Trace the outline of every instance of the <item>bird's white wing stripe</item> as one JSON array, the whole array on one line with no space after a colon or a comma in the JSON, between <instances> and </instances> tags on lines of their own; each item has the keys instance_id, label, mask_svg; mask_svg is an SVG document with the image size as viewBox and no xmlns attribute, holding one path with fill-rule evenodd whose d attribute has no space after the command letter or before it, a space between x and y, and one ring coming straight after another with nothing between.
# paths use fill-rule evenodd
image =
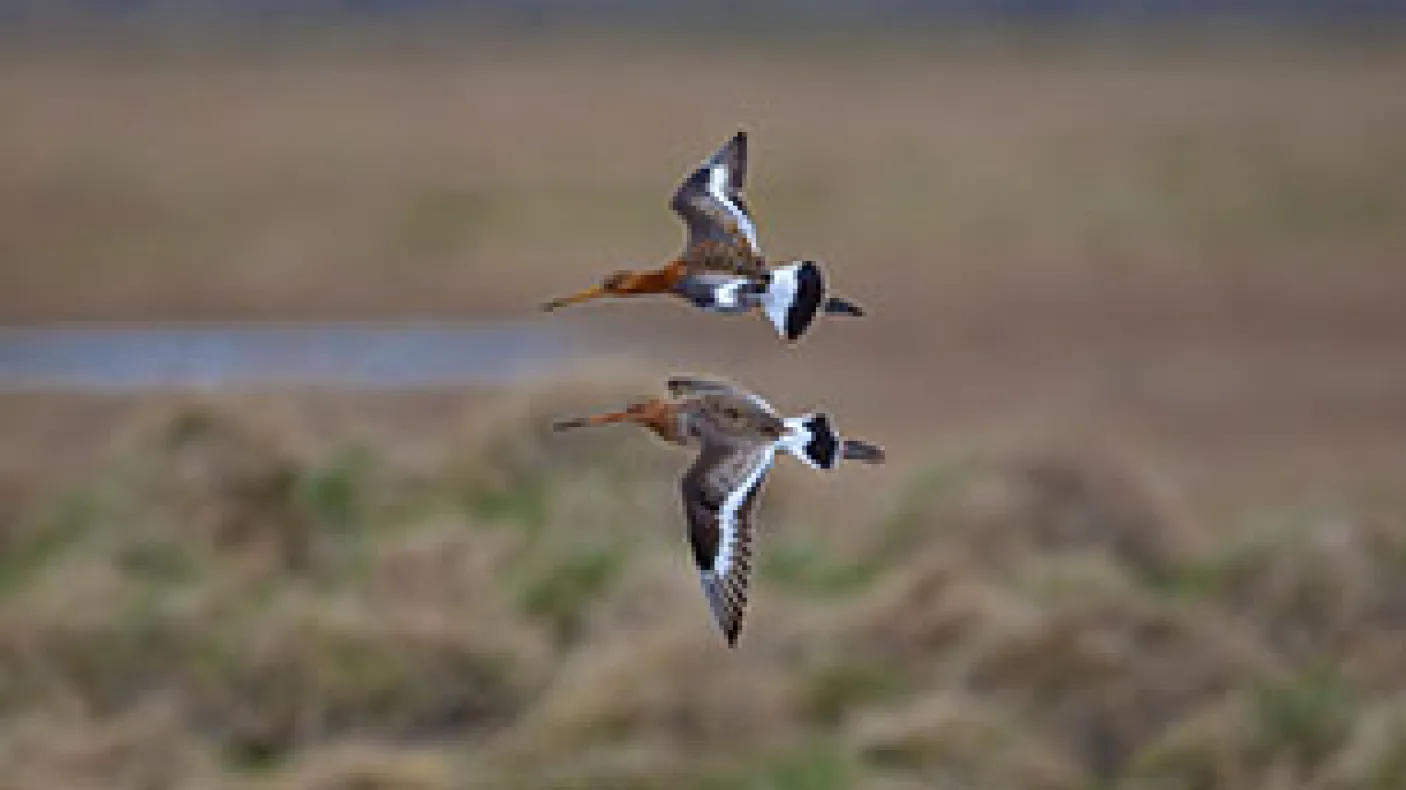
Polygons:
<instances>
[{"instance_id":1,"label":"bird's white wing stripe","mask_svg":"<svg viewBox=\"0 0 1406 790\"><path fill-rule=\"evenodd\" d=\"M766 446L746 479L729 492L718 514L719 542L718 554L714 559L712 571L717 578L726 578L733 560L738 535L737 520L737 513L747 498L749 492L758 484L760 479L767 471L773 462L776 446L772 444Z\"/></svg>"},{"instance_id":2,"label":"bird's white wing stripe","mask_svg":"<svg viewBox=\"0 0 1406 790\"><path fill-rule=\"evenodd\" d=\"M725 207L733 215L754 251L760 254L760 248L752 221L727 195L728 168L722 164L714 164L709 169L709 193Z\"/></svg>"},{"instance_id":3,"label":"bird's white wing stripe","mask_svg":"<svg viewBox=\"0 0 1406 790\"><path fill-rule=\"evenodd\" d=\"M778 414L774 407L764 399L754 393L744 391L742 394L752 403L760 408L764 411L774 416Z\"/></svg>"}]
</instances>

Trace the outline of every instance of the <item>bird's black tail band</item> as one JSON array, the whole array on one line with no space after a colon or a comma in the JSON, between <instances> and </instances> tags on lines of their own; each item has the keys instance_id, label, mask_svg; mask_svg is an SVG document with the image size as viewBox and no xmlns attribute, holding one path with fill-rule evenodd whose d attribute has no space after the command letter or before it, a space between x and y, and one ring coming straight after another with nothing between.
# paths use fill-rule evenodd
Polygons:
<instances>
[{"instance_id":1,"label":"bird's black tail band","mask_svg":"<svg viewBox=\"0 0 1406 790\"><path fill-rule=\"evenodd\" d=\"M885 459L885 452L881 447L859 440L845 440L843 444L843 459L872 464L882 463Z\"/></svg>"},{"instance_id":2,"label":"bird's black tail band","mask_svg":"<svg viewBox=\"0 0 1406 790\"><path fill-rule=\"evenodd\" d=\"M824 312L827 314L861 317L865 315L863 308L856 304L847 300L836 297L828 297L824 304Z\"/></svg>"}]
</instances>

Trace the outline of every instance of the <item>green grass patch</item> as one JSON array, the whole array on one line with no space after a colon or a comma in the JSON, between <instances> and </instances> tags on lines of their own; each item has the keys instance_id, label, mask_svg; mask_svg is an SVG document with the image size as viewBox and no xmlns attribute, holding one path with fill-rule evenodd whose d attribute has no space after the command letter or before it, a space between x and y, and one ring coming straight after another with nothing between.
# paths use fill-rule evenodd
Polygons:
<instances>
[{"instance_id":1,"label":"green grass patch","mask_svg":"<svg viewBox=\"0 0 1406 790\"><path fill-rule=\"evenodd\" d=\"M871 661L834 659L807 669L801 674L799 695L801 710L812 721L829 726L839 722L851 711L864 706L892 700L909 690L910 684L899 668Z\"/></svg>"},{"instance_id":2,"label":"green grass patch","mask_svg":"<svg viewBox=\"0 0 1406 790\"><path fill-rule=\"evenodd\" d=\"M861 592L926 539L924 532L932 527L935 515L951 505L970 481L974 468L965 458L933 463L914 477L895 496L893 509L880 521L875 541L858 555L836 555L814 540L797 538L777 542L766 549L759 561L758 575L761 580L779 587L819 597L845 596Z\"/></svg>"},{"instance_id":3,"label":"green grass patch","mask_svg":"<svg viewBox=\"0 0 1406 790\"><path fill-rule=\"evenodd\" d=\"M773 759L735 786L749 790L846 790L854 785L858 773L856 765L838 744L819 741Z\"/></svg>"},{"instance_id":4,"label":"green grass patch","mask_svg":"<svg viewBox=\"0 0 1406 790\"><path fill-rule=\"evenodd\" d=\"M368 518L370 479L375 467L375 458L367 448L355 446L340 450L322 463L310 466L300 471L292 482L291 498L299 510L317 525L348 533L356 531L364 527Z\"/></svg>"},{"instance_id":5,"label":"green grass patch","mask_svg":"<svg viewBox=\"0 0 1406 790\"><path fill-rule=\"evenodd\" d=\"M1234 593L1236 587L1274 563L1276 559L1292 557L1303 549L1304 541L1325 523L1341 521L1346 518L1337 507L1321 503L1288 508L1265 508L1221 529L1228 537L1211 552L1184 562L1164 578L1147 578L1147 584L1153 589L1176 597L1199 601L1221 599Z\"/></svg>"},{"instance_id":6,"label":"green grass patch","mask_svg":"<svg viewBox=\"0 0 1406 790\"><path fill-rule=\"evenodd\" d=\"M175 540L153 539L137 541L120 547L114 557L117 567L130 577L156 586L169 586L189 583L201 578L200 564L190 545Z\"/></svg>"},{"instance_id":7,"label":"green grass patch","mask_svg":"<svg viewBox=\"0 0 1406 790\"><path fill-rule=\"evenodd\" d=\"M1361 693L1333 663L1324 662L1309 667L1290 677L1259 682L1251 688L1252 710L1261 746L1269 751L1289 753L1303 767L1319 764L1338 748L1348 735L1361 702Z\"/></svg>"},{"instance_id":8,"label":"green grass patch","mask_svg":"<svg viewBox=\"0 0 1406 790\"><path fill-rule=\"evenodd\" d=\"M876 568L871 564L848 562L834 556L817 542L807 539L793 539L767 547L758 569L759 579L784 588L819 596L843 595L861 589L876 576Z\"/></svg>"},{"instance_id":9,"label":"green grass patch","mask_svg":"<svg viewBox=\"0 0 1406 790\"><path fill-rule=\"evenodd\" d=\"M81 488L64 492L40 507L36 513L26 518L6 535L0 534L0 594L19 588L59 556L83 540L93 529L102 514L102 501L96 490Z\"/></svg>"},{"instance_id":10,"label":"green grass patch","mask_svg":"<svg viewBox=\"0 0 1406 790\"><path fill-rule=\"evenodd\" d=\"M475 486L465 493L465 506L468 514L476 520L492 524L498 523L521 527L530 532L537 532L546 526L551 514L551 497L547 481L536 475L499 486Z\"/></svg>"},{"instance_id":11,"label":"green grass patch","mask_svg":"<svg viewBox=\"0 0 1406 790\"><path fill-rule=\"evenodd\" d=\"M519 600L524 611L531 616L545 621L559 642L570 641L580 629L585 614L593 600L617 580L626 565L627 553L623 547L592 545L583 547L549 565L526 580L521 588Z\"/></svg>"},{"instance_id":12,"label":"green grass patch","mask_svg":"<svg viewBox=\"0 0 1406 790\"><path fill-rule=\"evenodd\" d=\"M934 516L953 504L972 481L977 471L976 465L968 457L954 457L935 461L909 479L893 497L895 504L889 514L880 521L878 541L865 560L886 566L905 555L923 540L923 533L932 526Z\"/></svg>"}]
</instances>

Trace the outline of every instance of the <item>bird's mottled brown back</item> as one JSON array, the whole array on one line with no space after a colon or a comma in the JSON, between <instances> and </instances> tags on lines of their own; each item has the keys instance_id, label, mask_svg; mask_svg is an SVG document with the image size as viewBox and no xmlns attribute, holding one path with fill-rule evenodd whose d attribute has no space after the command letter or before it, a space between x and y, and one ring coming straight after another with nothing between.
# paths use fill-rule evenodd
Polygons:
<instances>
[{"instance_id":1,"label":"bird's mottled brown back","mask_svg":"<svg viewBox=\"0 0 1406 790\"><path fill-rule=\"evenodd\" d=\"M696 271L725 272L759 276L765 273L765 263L755 241L755 227L750 208L742 194L747 174L747 135L740 131L702 164L691 172L677 188L669 205L685 222L687 235L681 259ZM724 175L720 198L713 190L710 180L719 167Z\"/></svg>"},{"instance_id":2,"label":"bird's mottled brown back","mask_svg":"<svg viewBox=\"0 0 1406 790\"><path fill-rule=\"evenodd\" d=\"M724 240L708 238L688 247L680 259L690 273L718 273L764 279L767 269L765 260L753 250L747 240L738 233L732 238Z\"/></svg>"},{"instance_id":3,"label":"bird's mottled brown back","mask_svg":"<svg viewBox=\"0 0 1406 790\"><path fill-rule=\"evenodd\" d=\"M784 422L779 416L764 409L757 403L737 395L719 392L702 394L682 403L681 408L686 414L690 433L706 446L712 444L734 449L744 449L752 445L770 443L780 439L785 430Z\"/></svg>"}]
</instances>

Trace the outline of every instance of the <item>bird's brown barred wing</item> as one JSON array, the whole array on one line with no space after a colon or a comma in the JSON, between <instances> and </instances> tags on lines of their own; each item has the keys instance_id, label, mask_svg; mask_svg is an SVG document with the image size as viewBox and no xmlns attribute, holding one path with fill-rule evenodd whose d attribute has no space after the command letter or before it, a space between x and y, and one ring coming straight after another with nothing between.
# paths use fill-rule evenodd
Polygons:
<instances>
[{"instance_id":1,"label":"bird's brown barred wing","mask_svg":"<svg viewBox=\"0 0 1406 790\"><path fill-rule=\"evenodd\" d=\"M706 443L697 460L683 478L682 495L691 546L703 589L713 615L730 647L736 644L745 612L752 567L753 524L752 515L757 496L774 459L775 447L772 443L738 444Z\"/></svg>"},{"instance_id":2,"label":"bird's brown barred wing","mask_svg":"<svg viewBox=\"0 0 1406 790\"><path fill-rule=\"evenodd\" d=\"M677 188L671 201L671 207L683 220L687 228L686 256L701 267L716 271L762 271L760 247L752 214L742 193L745 184L747 164L747 137L745 131L739 131L710 157L690 173Z\"/></svg>"}]
</instances>

